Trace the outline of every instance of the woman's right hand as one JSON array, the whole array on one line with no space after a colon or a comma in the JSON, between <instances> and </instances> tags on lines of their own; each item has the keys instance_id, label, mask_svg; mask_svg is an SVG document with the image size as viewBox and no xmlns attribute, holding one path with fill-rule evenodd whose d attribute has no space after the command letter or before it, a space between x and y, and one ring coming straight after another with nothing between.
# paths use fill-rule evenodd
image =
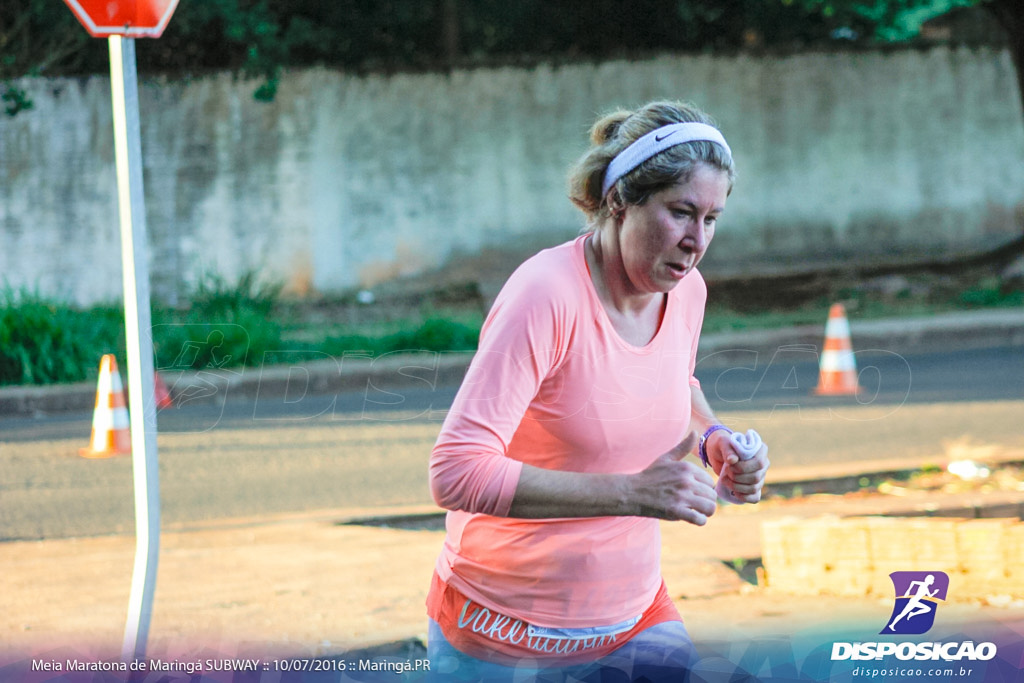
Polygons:
<instances>
[{"instance_id":1,"label":"woman's right hand","mask_svg":"<svg viewBox=\"0 0 1024 683\"><path fill-rule=\"evenodd\" d=\"M681 520L700 526L704 525L717 508L717 498L712 477L700 466L685 460L687 454L693 451L698 439L696 432L691 432L679 445L659 457L644 470L631 476L631 489L640 510L639 515L674 521Z\"/></svg>"}]
</instances>

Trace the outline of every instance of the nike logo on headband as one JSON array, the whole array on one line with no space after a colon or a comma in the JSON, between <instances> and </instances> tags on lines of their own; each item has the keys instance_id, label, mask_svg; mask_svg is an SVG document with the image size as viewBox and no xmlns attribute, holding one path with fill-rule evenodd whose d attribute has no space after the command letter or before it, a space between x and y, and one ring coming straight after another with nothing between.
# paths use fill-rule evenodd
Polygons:
<instances>
[{"instance_id":1,"label":"nike logo on headband","mask_svg":"<svg viewBox=\"0 0 1024 683\"><path fill-rule=\"evenodd\" d=\"M727 156L731 157L731 152L721 133L711 125L698 122L680 122L667 125L646 134L633 142L612 159L606 170L602 185L602 196L606 195L616 182L646 160L668 148L691 141L708 141L716 143L722 147ZM675 140L662 144L677 133L684 133Z\"/></svg>"}]
</instances>

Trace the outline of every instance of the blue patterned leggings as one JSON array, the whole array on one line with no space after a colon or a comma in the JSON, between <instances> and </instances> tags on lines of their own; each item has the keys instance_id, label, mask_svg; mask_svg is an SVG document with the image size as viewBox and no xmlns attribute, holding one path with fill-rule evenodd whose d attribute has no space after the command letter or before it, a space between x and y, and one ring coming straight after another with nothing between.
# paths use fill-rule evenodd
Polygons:
<instances>
[{"instance_id":1,"label":"blue patterned leggings","mask_svg":"<svg viewBox=\"0 0 1024 683\"><path fill-rule=\"evenodd\" d=\"M575 682L596 683L624 683L638 681L653 683L686 681L690 669L696 658L695 649L683 624L677 621L663 622L642 631L611 653L594 662L555 669L538 668L536 662L527 661L515 666L506 666L474 658L455 649L445 638L438 623L430 619L428 637L428 655L431 665L430 681L444 682L563 683Z\"/></svg>"}]
</instances>

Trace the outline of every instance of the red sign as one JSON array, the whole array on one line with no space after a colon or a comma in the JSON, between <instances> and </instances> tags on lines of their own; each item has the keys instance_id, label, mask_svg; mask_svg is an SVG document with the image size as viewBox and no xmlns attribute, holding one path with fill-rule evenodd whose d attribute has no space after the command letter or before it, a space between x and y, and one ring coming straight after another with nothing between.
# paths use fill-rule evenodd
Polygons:
<instances>
[{"instance_id":1,"label":"red sign","mask_svg":"<svg viewBox=\"0 0 1024 683\"><path fill-rule=\"evenodd\" d=\"M116 35L132 38L150 37L157 38L163 33L179 0L64 0L90 35L94 37L105 37Z\"/></svg>"}]
</instances>

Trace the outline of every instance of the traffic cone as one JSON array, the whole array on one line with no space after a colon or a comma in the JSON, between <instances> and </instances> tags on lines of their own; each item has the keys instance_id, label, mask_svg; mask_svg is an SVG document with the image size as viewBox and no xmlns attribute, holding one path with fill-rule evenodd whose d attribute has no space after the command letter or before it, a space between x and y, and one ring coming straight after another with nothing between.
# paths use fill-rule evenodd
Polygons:
<instances>
[{"instance_id":1,"label":"traffic cone","mask_svg":"<svg viewBox=\"0 0 1024 683\"><path fill-rule=\"evenodd\" d=\"M156 405L158 409L168 408L173 406L173 400L167 386L157 371L154 374L154 389Z\"/></svg>"},{"instance_id":2,"label":"traffic cone","mask_svg":"<svg viewBox=\"0 0 1024 683\"><path fill-rule=\"evenodd\" d=\"M90 445L86 448L80 449L79 454L87 458L104 458L131 453L131 445L128 412L126 406L122 382L114 355L108 354L102 357L100 366Z\"/></svg>"},{"instance_id":3,"label":"traffic cone","mask_svg":"<svg viewBox=\"0 0 1024 683\"><path fill-rule=\"evenodd\" d=\"M818 395L856 395L860 389L852 347L849 324L842 304L836 303L831 306L828 320L826 325L824 347L820 360L819 382L814 392Z\"/></svg>"}]
</instances>

